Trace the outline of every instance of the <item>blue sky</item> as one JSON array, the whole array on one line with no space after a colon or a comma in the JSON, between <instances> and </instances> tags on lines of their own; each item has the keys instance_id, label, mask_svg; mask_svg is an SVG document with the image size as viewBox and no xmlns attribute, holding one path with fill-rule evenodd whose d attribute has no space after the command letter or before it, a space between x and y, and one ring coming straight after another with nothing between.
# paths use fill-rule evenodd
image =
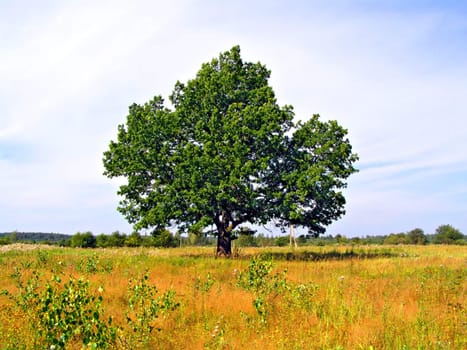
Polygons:
<instances>
[{"instance_id":1,"label":"blue sky","mask_svg":"<svg viewBox=\"0 0 467 350\"><path fill-rule=\"evenodd\" d=\"M143 103L158 94L169 96L175 82L191 79L203 63L238 44L245 60L262 62L273 72L270 81L280 104L294 105L297 119L305 119L317 112L325 119L335 119L349 130L349 138L359 156L359 173L351 177L346 192L348 214L328 228L328 233L355 236L403 232L419 227L431 234L440 224L450 224L467 234L467 14L467 6L457 1L194 1L187 0L175 1L10 1L0 0L0 232L33 231L72 233L89 230L96 234L115 231L131 232L131 228L116 210L118 199L116 192L121 181L103 177L102 155L111 139L115 139L118 124L124 123L128 106L134 102Z\"/></svg>"}]
</instances>

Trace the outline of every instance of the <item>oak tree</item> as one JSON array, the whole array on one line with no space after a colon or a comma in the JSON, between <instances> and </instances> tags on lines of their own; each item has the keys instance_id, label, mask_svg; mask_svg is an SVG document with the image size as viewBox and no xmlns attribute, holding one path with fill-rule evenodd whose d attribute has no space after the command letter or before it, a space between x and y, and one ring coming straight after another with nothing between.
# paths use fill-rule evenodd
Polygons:
<instances>
[{"instance_id":1,"label":"oak tree","mask_svg":"<svg viewBox=\"0 0 467 350\"><path fill-rule=\"evenodd\" d=\"M344 214L345 199L342 193L347 177L356 171L353 164L357 159L347 138L347 131L334 121L322 122L317 114L305 122L295 122L292 106L279 106L272 88L267 84L271 72L261 63L243 62L240 53L240 48L236 46L201 67L195 78L185 83L177 82L170 97L170 108L165 105L162 96L157 96L142 105L132 104L125 124L119 125L117 140L111 142L103 158L106 177L126 177L126 183L120 187L118 193L122 198L118 209L136 229L151 229L156 234L168 226L175 225L180 231L201 232L212 226L218 239L217 254L230 255L234 230L242 224L264 224L272 221L282 228L292 224L308 228L315 235L322 233L327 225Z\"/></svg>"}]
</instances>

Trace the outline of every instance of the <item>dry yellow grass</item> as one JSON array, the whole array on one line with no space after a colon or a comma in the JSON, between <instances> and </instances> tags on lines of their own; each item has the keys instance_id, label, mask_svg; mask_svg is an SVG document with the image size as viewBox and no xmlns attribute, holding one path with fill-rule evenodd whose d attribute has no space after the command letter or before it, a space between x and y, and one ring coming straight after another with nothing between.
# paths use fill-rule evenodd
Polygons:
<instances>
[{"instance_id":1,"label":"dry yellow grass","mask_svg":"<svg viewBox=\"0 0 467 350\"><path fill-rule=\"evenodd\" d=\"M174 290L181 307L156 322L161 331L153 332L150 348L167 349L368 349L467 349L466 281L467 271L467 248L450 246L360 247L370 252L390 251L394 256L366 259L350 258L341 260L307 261L274 260L274 272L287 270L286 277L290 289L269 300L269 313L266 323L261 323L253 305L254 294L237 286L238 272L248 270L250 258L266 251L260 248L242 249L241 256L245 258L228 260L212 258L213 248L152 249L148 248L83 250L79 249L15 250L0 252L0 290L16 291L11 276L17 267L28 277L33 270L41 272L44 281L55 275L82 277L90 281L92 290L104 287L104 305L107 315L113 316L115 324L124 325L128 296L128 281L149 271L149 283L156 285L161 294L170 289ZM19 312L13 322L10 317L13 309L6 297L0 295L0 348L12 347L10 334L12 327L25 322ZM308 251L330 257L332 252L347 252L351 247L298 248L298 252ZM299 285L313 286L313 292L301 298L292 299L292 291ZM281 254L294 253L285 248L275 248L267 252ZM96 264L96 271L85 271L87 265Z\"/></svg>"}]
</instances>

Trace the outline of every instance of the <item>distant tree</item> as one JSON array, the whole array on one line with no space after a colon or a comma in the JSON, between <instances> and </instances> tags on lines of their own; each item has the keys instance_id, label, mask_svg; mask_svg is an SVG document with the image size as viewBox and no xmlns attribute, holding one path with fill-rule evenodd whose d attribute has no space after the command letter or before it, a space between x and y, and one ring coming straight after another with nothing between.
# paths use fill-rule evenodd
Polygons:
<instances>
[{"instance_id":1,"label":"distant tree","mask_svg":"<svg viewBox=\"0 0 467 350\"><path fill-rule=\"evenodd\" d=\"M317 114L305 122L293 123L294 114L291 106L280 107L269 84L270 71L263 64L244 62L240 55L240 48L236 46L201 67L195 78L185 84L177 82L170 97L174 110L165 107L161 96L157 96L143 105L131 104L125 125L119 125L117 141L111 141L103 159L106 177L126 177L127 183L121 186L118 192L123 198L118 209L136 229L151 229L155 233L174 223L181 231L202 233L212 224L216 230L218 254L230 256L234 229L245 223L263 224L273 220L283 229L292 224L308 228L315 235L323 233L326 226L343 215L345 202L342 189L346 187L346 179L357 170L352 165L357 159L347 138L347 131L334 121L322 122Z\"/></svg>"},{"instance_id":2,"label":"distant tree","mask_svg":"<svg viewBox=\"0 0 467 350\"><path fill-rule=\"evenodd\" d=\"M236 243L237 246L242 247L254 246L258 246L258 244L254 235L255 235L256 231L244 226L239 228L241 229L235 231L234 234L237 238Z\"/></svg>"},{"instance_id":3,"label":"distant tree","mask_svg":"<svg viewBox=\"0 0 467 350\"><path fill-rule=\"evenodd\" d=\"M73 247L88 248L92 248L96 247L96 239L91 232L88 231L83 233L78 232L74 235L71 237L70 246Z\"/></svg>"},{"instance_id":4,"label":"distant tree","mask_svg":"<svg viewBox=\"0 0 467 350\"><path fill-rule=\"evenodd\" d=\"M61 239L56 243L60 246L63 247L70 247L71 245L71 238L67 239Z\"/></svg>"},{"instance_id":5,"label":"distant tree","mask_svg":"<svg viewBox=\"0 0 467 350\"><path fill-rule=\"evenodd\" d=\"M7 236L3 236L1 237L0 238L0 245L7 245L11 243L10 238Z\"/></svg>"},{"instance_id":6,"label":"distant tree","mask_svg":"<svg viewBox=\"0 0 467 350\"><path fill-rule=\"evenodd\" d=\"M335 240L336 238L337 243L342 244L348 243L348 239L344 236L340 234L338 234L335 236Z\"/></svg>"},{"instance_id":7,"label":"distant tree","mask_svg":"<svg viewBox=\"0 0 467 350\"><path fill-rule=\"evenodd\" d=\"M236 245L240 247L257 247L258 245L258 243L254 235L246 235L242 234L240 235L239 235L237 240L236 241Z\"/></svg>"},{"instance_id":8,"label":"distant tree","mask_svg":"<svg viewBox=\"0 0 467 350\"><path fill-rule=\"evenodd\" d=\"M157 247L163 247L165 248L176 247L179 245L179 241L173 236L169 230L165 229L160 231L155 235L153 236L154 246Z\"/></svg>"},{"instance_id":9,"label":"distant tree","mask_svg":"<svg viewBox=\"0 0 467 350\"><path fill-rule=\"evenodd\" d=\"M405 233L401 233L395 234L393 233L389 235L384 239L384 244L396 245L403 244L408 244L409 242L407 235Z\"/></svg>"},{"instance_id":10,"label":"distant tree","mask_svg":"<svg viewBox=\"0 0 467 350\"><path fill-rule=\"evenodd\" d=\"M279 236L274 240L274 244L277 246L281 247L289 245L290 237L288 236Z\"/></svg>"},{"instance_id":11,"label":"distant tree","mask_svg":"<svg viewBox=\"0 0 467 350\"><path fill-rule=\"evenodd\" d=\"M18 231L16 230L12 232L11 231L10 238L10 243L15 243L17 241Z\"/></svg>"},{"instance_id":12,"label":"distant tree","mask_svg":"<svg viewBox=\"0 0 467 350\"><path fill-rule=\"evenodd\" d=\"M381 235L377 235L371 236L367 235L363 240L362 244L368 244L366 245L375 244L380 245L384 244L384 240L385 240L387 236Z\"/></svg>"},{"instance_id":13,"label":"distant tree","mask_svg":"<svg viewBox=\"0 0 467 350\"><path fill-rule=\"evenodd\" d=\"M141 236L140 246L145 247L155 247L156 245L156 243L155 236L151 235L143 235L145 236Z\"/></svg>"},{"instance_id":14,"label":"distant tree","mask_svg":"<svg viewBox=\"0 0 467 350\"><path fill-rule=\"evenodd\" d=\"M264 234L260 233L258 233L255 239L258 245L258 246L262 247L273 246L274 244L274 237L270 236L265 236Z\"/></svg>"},{"instance_id":15,"label":"distant tree","mask_svg":"<svg viewBox=\"0 0 467 350\"><path fill-rule=\"evenodd\" d=\"M194 231L189 231L188 233L188 237L187 241L189 245L194 246L203 246L210 245L211 243L208 237L207 233Z\"/></svg>"},{"instance_id":16,"label":"distant tree","mask_svg":"<svg viewBox=\"0 0 467 350\"><path fill-rule=\"evenodd\" d=\"M463 233L459 230L455 228L450 225L440 225L436 230L434 237L434 243L439 244L455 244L459 242L464 239L464 237Z\"/></svg>"},{"instance_id":17,"label":"distant tree","mask_svg":"<svg viewBox=\"0 0 467 350\"><path fill-rule=\"evenodd\" d=\"M415 228L407 233L407 237L408 243L412 244L423 245L427 243L427 238L423 230L419 228Z\"/></svg>"},{"instance_id":18,"label":"distant tree","mask_svg":"<svg viewBox=\"0 0 467 350\"><path fill-rule=\"evenodd\" d=\"M307 235L302 234L300 235L296 238L296 240L298 245L300 246L308 244Z\"/></svg>"},{"instance_id":19,"label":"distant tree","mask_svg":"<svg viewBox=\"0 0 467 350\"><path fill-rule=\"evenodd\" d=\"M101 248L111 247L110 246L108 238L109 236L103 233L100 233L96 238L96 247Z\"/></svg>"},{"instance_id":20,"label":"distant tree","mask_svg":"<svg viewBox=\"0 0 467 350\"><path fill-rule=\"evenodd\" d=\"M107 238L109 246L116 247L123 247L127 238L127 236L123 233L118 232L120 231L115 231Z\"/></svg>"},{"instance_id":21,"label":"distant tree","mask_svg":"<svg viewBox=\"0 0 467 350\"><path fill-rule=\"evenodd\" d=\"M125 246L130 247L137 247L142 245L142 238L139 232L136 231L134 232L126 238L125 242Z\"/></svg>"}]
</instances>

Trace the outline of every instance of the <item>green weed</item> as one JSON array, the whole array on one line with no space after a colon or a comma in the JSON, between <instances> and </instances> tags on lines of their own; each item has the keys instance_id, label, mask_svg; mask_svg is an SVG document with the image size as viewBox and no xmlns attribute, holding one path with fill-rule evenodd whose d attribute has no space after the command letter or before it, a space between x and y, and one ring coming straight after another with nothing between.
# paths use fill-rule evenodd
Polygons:
<instances>
[{"instance_id":1,"label":"green weed","mask_svg":"<svg viewBox=\"0 0 467 350\"><path fill-rule=\"evenodd\" d=\"M100 272L110 273L113 269L113 265L112 260L108 259L101 261L96 253L92 255L82 258L79 262L76 267L77 271L89 274L92 274Z\"/></svg>"},{"instance_id":2,"label":"green weed","mask_svg":"<svg viewBox=\"0 0 467 350\"><path fill-rule=\"evenodd\" d=\"M116 328L112 326L112 318L103 321L101 317L103 312L101 290L100 288L98 297L90 293L89 282L79 279L71 278L63 285L60 276L53 276L51 281L47 281L44 288L40 289L40 277L37 272L33 272L33 276L24 283L21 272L17 269L12 277L15 279L18 289L18 294L3 292L10 297L18 308L26 314L30 330L33 334L34 348L40 344L52 349L63 349L71 344L80 343L84 346L93 349L105 349L111 347L115 342Z\"/></svg>"},{"instance_id":3,"label":"green weed","mask_svg":"<svg viewBox=\"0 0 467 350\"><path fill-rule=\"evenodd\" d=\"M285 277L287 272L286 270L281 273L272 274L273 268L273 263L271 255L261 255L252 259L247 270L242 272L238 276L237 285L247 291L251 291L253 295L253 305L263 324L267 322L268 315L272 306L272 300L279 295L283 291L289 288Z\"/></svg>"},{"instance_id":4,"label":"green weed","mask_svg":"<svg viewBox=\"0 0 467 350\"><path fill-rule=\"evenodd\" d=\"M137 279L130 279L128 289L128 310L126 314L126 320L130 330L129 334L124 334L119 338L124 348L147 348L150 343L152 334L155 328L155 322L161 314L164 316L169 312L177 308L179 304L175 299L175 292L170 290L160 296L156 296L158 292L156 286L150 284L148 280L149 278L147 271L144 275Z\"/></svg>"}]
</instances>

